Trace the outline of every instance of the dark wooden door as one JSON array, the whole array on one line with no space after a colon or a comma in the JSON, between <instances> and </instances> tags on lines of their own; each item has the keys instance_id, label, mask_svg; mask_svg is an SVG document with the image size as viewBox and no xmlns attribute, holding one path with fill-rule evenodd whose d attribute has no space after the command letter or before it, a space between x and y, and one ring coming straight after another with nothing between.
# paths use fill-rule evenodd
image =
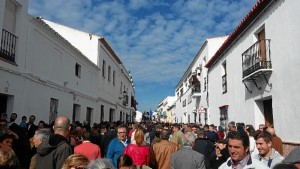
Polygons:
<instances>
[{"instance_id":1,"label":"dark wooden door","mask_svg":"<svg viewBox=\"0 0 300 169\"><path fill-rule=\"evenodd\" d=\"M265 121L265 125L268 126L272 125L273 127L273 119L272 104L272 99L268 99L270 100L264 100L263 103L264 111Z\"/></svg>"},{"instance_id":2,"label":"dark wooden door","mask_svg":"<svg viewBox=\"0 0 300 169\"><path fill-rule=\"evenodd\" d=\"M266 63L267 59L266 61L266 49L265 34L265 29L262 30L262 31L258 33L259 47L259 55L261 60L261 64L262 68L266 68L267 64Z\"/></svg>"}]
</instances>

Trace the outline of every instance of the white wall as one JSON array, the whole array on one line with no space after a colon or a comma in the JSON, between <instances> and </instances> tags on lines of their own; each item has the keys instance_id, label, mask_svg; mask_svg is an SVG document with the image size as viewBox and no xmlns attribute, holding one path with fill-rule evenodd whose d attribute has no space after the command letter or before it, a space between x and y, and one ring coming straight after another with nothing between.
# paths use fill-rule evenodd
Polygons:
<instances>
[{"instance_id":1,"label":"white wall","mask_svg":"<svg viewBox=\"0 0 300 169\"><path fill-rule=\"evenodd\" d=\"M300 126L300 124L297 122L300 116L297 112L298 108L297 105L300 101L297 88L300 83L299 70L300 60L298 56L300 52L299 45L300 29L300 22L297 18L300 14L300 1L295 0L287 1L282 0L275 3L263 16L258 19L250 29L245 32L242 36L224 55L209 71L209 99L210 105L209 110L212 123L219 124L219 107L225 105L229 105L228 109L229 121L243 122L247 124L252 124L257 128L260 123L264 123L264 119L262 113L261 103L263 99L272 98L274 125L278 135L285 141L294 142L299 142L300 136L296 132ZM254 85L249 83L249 87L253 93L249 93L242 82L242 53L248 49L251 45L255 43L257 39L254 35L261 27L265 27L266 39L271 39L271 59L273 72L269 78L269 82L273 87L268 86L262 76L257 84L263 88L259 91ZM222 62L226 60L227 66L227 93L222 95L222 81L221 77L222 67Z\"/></svg>"}]
</instances>

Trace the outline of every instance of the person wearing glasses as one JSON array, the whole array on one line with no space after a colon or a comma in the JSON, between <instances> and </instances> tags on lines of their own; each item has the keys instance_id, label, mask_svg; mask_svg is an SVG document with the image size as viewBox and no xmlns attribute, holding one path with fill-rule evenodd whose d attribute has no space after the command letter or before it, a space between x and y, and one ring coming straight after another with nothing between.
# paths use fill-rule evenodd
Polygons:
<instances>
[{"instance_id":1,"label":"person wearing glasses","mask_svg":"<svg viewBox=\"0 0 300 169\"><path fill-rule=\"evenodd\" d=\"M113 139L109 144L106 157L107 159L111 160L115 168L116 167L117 169L117 160L119 157L119 156L123 154L124 148L130 144L130 140L128 139L127 138L127 130L125 126L123 125L119 125L117 129L117 138Z\"/></svg>"}]
</instances>

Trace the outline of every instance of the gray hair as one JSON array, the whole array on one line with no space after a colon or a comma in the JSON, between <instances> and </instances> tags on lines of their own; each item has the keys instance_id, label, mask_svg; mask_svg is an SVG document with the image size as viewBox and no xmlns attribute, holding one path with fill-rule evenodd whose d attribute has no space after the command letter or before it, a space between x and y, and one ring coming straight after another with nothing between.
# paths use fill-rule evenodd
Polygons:
<instances>
[{"instance_id":1,"label":"gray hair","mask_svg":"<svg viewBox=\"0 0 300 169\"><path fill-rule=\"evenodd\" d=\"M41 129L37 130L36 129L35 135L43 141L47 139L48 137L49 139L50 134L50 130L46 128Z\"/></svg>"},{"instance_id":2,"label":"gray hair","mask_svg":"<svg viewBox=\"0 0 300 169\"><path fill-rule=\"evenodd\" d=\"M91 162L90 163L87 167L87 169L115 169L111 161L105 158L101 158L101 159L94 160Z\"/></svg>"},{"instance_id":3,"label":"gray hair","mask_svg":"<svg viewBox=\"0 0 300 169\"><path fill-rule=\"evenodd\" d=\"M192 132L187 132L182 135L182 140L183 146L192 146L196 138L195 134Z\"/></svg>"}]
</instances>

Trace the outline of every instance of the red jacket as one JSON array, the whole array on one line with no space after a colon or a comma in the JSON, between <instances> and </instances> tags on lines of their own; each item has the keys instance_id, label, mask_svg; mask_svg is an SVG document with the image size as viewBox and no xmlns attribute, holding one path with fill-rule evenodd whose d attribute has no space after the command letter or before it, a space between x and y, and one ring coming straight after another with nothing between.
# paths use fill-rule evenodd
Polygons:
<instances>
[{"instance_id":1,"label":"red jacket","mask_svg":"<svg viewBox=\"0 0 300 169\"><path fill-rule=\"evenodd\" d=\"M134 165L139 166L148 165L149 167L150 159L150 154L149 147L145 145L140 146L133 144L128 145L130 146L125 147L124 152L124 154L126 154L130 156L133 160Z\"/></svg>"}]
</instances>

